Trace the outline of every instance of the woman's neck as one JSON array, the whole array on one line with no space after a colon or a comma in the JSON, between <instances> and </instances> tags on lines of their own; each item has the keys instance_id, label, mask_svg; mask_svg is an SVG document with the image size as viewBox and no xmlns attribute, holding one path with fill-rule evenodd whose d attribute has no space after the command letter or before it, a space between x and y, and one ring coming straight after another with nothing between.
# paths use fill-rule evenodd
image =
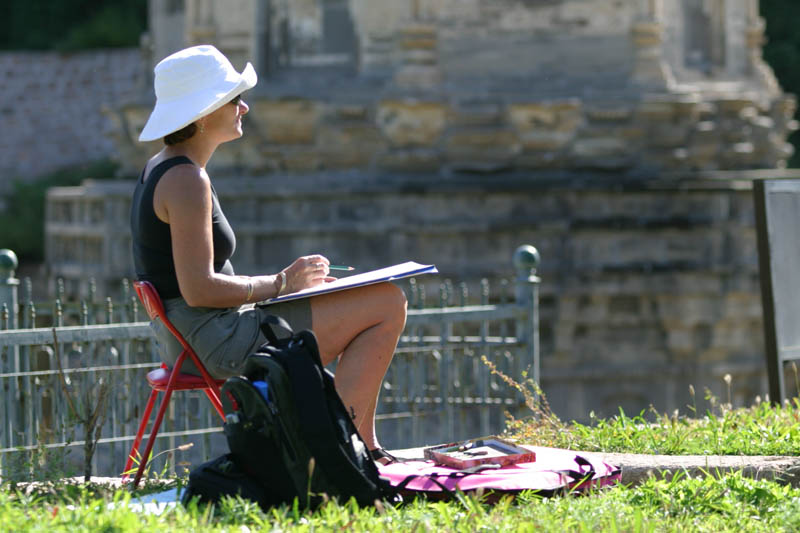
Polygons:
<instances>
[{"instance_id":1,"label":"woman's neck","mask_svg":"<svg viewBox=\"0 0 800 533\"><path fill-rule=\"evenodd\" d=\"M183 142L173 145L169 145L164 148L163 153L165 158L169 158L177 156L186 156L196 165L201 168L205 168L208 162L216 149L217 145L206 142L202 139L193 137Z\"/></svg>"}]
</instances>

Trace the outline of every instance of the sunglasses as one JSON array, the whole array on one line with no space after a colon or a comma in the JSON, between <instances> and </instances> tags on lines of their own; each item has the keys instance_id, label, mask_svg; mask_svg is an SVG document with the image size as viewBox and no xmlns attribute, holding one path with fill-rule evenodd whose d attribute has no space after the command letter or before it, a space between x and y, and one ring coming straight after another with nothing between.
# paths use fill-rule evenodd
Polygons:
<instances>
[{"instance_id":1,"label":"sunglasses","mask_svg":"<svg viewBox=\"0 0 800 533\"><path fill-rule=\"evenodd\" d=\"M229 103L234 105L237 106L242 102L242 98L241 95L238 95L232 99Z\"/></svg>"}]
</instances>

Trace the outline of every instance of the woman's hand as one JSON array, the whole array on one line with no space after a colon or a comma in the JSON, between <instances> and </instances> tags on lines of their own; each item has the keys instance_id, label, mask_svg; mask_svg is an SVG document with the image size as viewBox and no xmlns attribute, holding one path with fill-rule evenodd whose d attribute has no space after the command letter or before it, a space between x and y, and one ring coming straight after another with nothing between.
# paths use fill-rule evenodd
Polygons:
<instances>
[{"instance_id":1,"label":"woman's hand","mask_svg":"<svg viewBox=\"0 0 800 533\"><path fill-rule=\"evenodd\" d=\"M337 278L329 276L329 260L321 255L310 255L301 257L295 260L290 266L283 270L286 276L286 286L281 294L286 294L295 292L327 282L336 280Z\"/></svg>"}]
</instances>

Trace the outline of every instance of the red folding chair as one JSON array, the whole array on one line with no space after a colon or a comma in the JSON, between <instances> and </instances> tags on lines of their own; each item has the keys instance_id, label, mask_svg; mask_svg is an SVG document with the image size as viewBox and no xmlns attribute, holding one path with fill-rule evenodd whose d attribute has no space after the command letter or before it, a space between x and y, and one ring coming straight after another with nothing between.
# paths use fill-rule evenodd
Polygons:
<instances>
[{"instance_id":1,"label":"red folding chair","mask_svg":"<svg viewBox=\"0 0 800 533\"><path fill-rule=\"evenodd\" d=\"M226 380L216 380L211 377L195 352L167 318L160 298L152 283L145 281L135 281L134 287L151 320L160 320L182 345L183 349L172 370L165 365L147 374L147 380L152 390L123 472L123 482L127 479L140 446L144 431L148 422L159 392L165 393L156 416L145 451L141 456L140 463L133 482L134 489L138 486L153 447L161 423L169 403L173 390L203 390L224 422L224 414L220 399L220 387ZM194 364L201 373L202 377L179 372L187 356L191 357Z\"/></svg>"}]
</instances>

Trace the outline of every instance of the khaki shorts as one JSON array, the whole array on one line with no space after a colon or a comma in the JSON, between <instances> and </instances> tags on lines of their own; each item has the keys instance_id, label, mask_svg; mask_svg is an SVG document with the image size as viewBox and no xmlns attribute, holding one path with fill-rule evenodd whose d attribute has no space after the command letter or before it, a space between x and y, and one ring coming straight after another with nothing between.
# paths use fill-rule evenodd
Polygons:
<instances>
[{"instance_id":1,"label":"khaki shorts","mask_svg":"<svg viewBox=\"0 0 800 533\"><path fill-rule=\"evenodd\" d=\"M219 379L237 375L242 371L245 359L267 340L259 328L265 315L276 315L282 317L296 331L312 328L310 299L304 298L257 308L250 305L237 308L214 308L190 307L183 298L174 298L163 301L167 317L192 347L211 375ZM181 345L160 321L152 321L151 326L155 333L161 358L168 366L173 367L182 350ZM201 375L190 358L182 364L181 372ZM279 338L289 334L283 330L275 327L275 333Z\"/></svg>"}]
</instances>

